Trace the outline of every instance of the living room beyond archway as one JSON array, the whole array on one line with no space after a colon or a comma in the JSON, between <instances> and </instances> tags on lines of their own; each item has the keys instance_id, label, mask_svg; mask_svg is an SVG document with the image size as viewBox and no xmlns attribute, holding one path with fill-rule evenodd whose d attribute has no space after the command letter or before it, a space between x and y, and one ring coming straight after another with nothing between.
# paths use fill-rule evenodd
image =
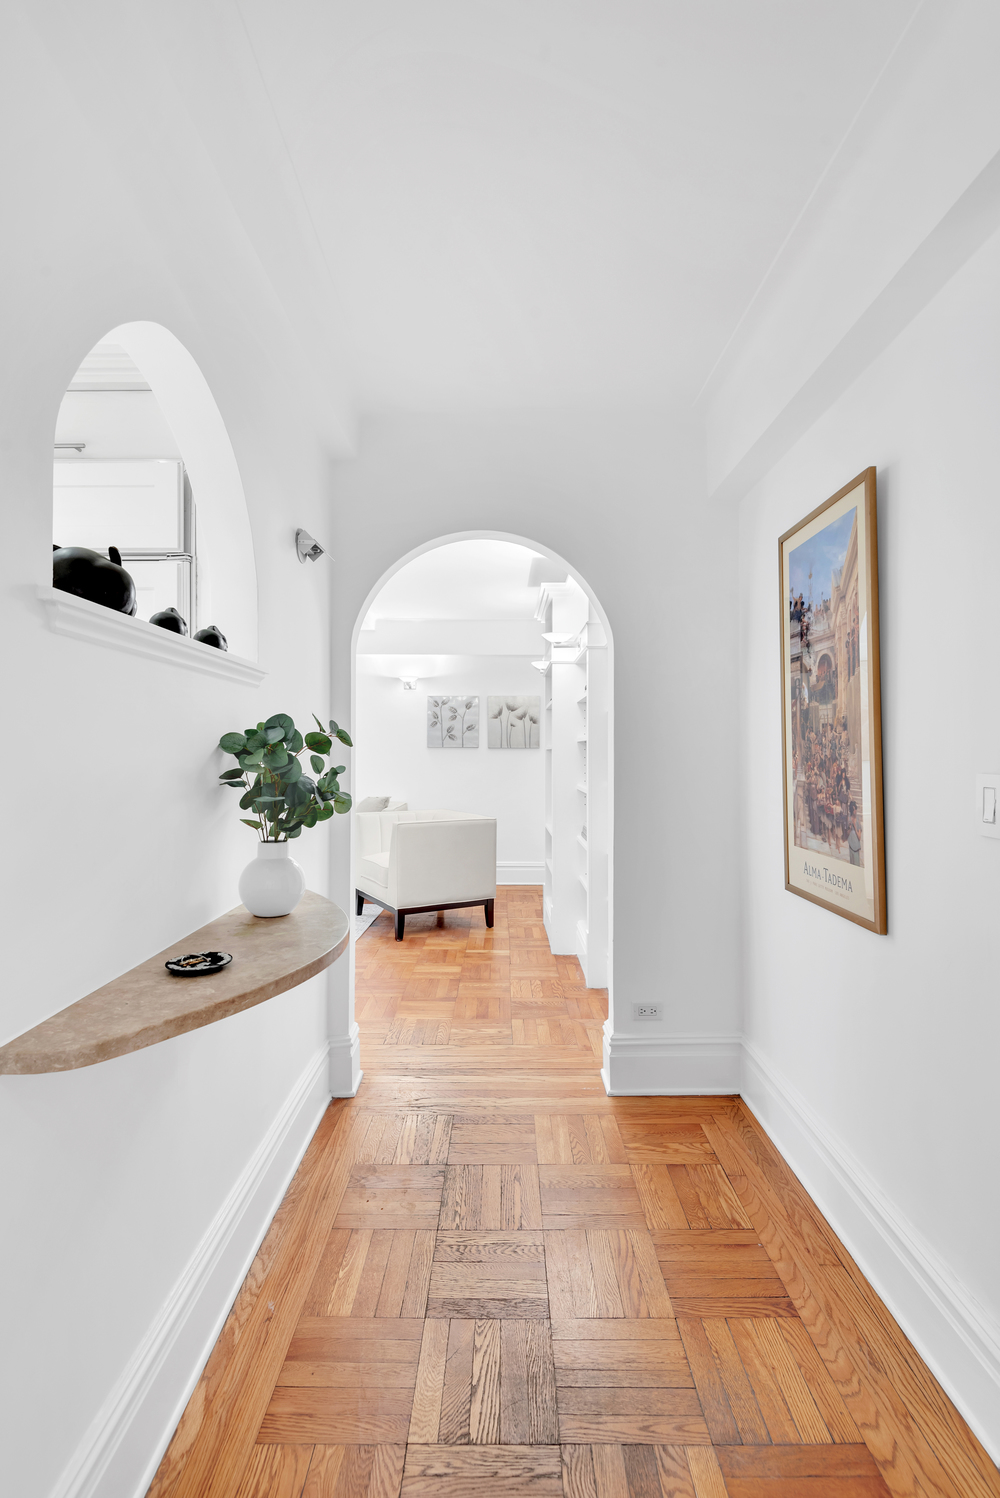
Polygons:
<instances>
[{"instance_id":1,"label":"living room beyond archway","mask_svg":"<svg viewBox=\"0 0 1000 1498\"><path fill-rule=\"evenodd\" d=\"M611 981L611 641L599 604L564 561L520 538L481 534L441 540L401 560L370 594L355 633L355 795L353 885L357 907L357 964L359 999L369 941L435 942L443 931L466 929L482 956L479 995L454 973L429 974L440 1005L478 998L484 1021L492 1015L502 1031L513 1021L499 989L512 982L511 998L542 1003L537 1012L512 1017L552 1023L563 1035L562 990L604 991ZM539 951L514 953L514 943L487 941L495 889L499 909L518 908L517 929L531 927ZM577 1038L592 1046L599 1065L603 1042L597 1015L579 1017Z\"/></svg>"}]
</instances>

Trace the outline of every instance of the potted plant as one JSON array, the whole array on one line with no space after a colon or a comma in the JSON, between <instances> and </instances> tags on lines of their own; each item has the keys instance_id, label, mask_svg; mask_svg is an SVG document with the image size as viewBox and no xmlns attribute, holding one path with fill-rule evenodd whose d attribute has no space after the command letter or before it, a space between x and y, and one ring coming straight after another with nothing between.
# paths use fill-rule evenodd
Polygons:
<instances>
[{"instance_id":1,"label":"potted plant","mask_svg":"<svg viewBox=\"0 0 1000 1498\"><path fill-rule=\"evenodd\" d=\"M304 830L350 810L352 797L338 785L345 766L325 766L335 740L352 748L351 736L331 719L328 732L314 715L319 731L301 734L288 714L278 713L254 728L222 735L218 746L239 763L219 776L223 785L242 791L239 806L255 815L240 819L258 833L257 858L244 869L239 882L239 894L246 908L255 916L274 917L289 914L300 900L306 885L301 867L289 854L288 843ZM305 774L299 758L304 749L309 749L312 775Z\"/></svg>"}]
</instances>

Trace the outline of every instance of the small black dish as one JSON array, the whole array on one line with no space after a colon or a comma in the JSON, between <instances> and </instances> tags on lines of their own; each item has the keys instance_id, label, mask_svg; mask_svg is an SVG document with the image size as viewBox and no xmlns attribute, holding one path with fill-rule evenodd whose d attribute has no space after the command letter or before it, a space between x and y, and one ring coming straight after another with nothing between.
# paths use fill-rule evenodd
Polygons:
<instances>
[{"instance_id":1,"label":"small black dish","mask_svg":"<svg viewBox=\"0 0 1000 1498\"><path fill-rule=\"evenodd\" d=\"M220 952L207 952L198 954L188 954L167 961L164 966L172 974L178 976L196 976L219 973L232 962L232 955Z\"/></svg>"}]
</instances>

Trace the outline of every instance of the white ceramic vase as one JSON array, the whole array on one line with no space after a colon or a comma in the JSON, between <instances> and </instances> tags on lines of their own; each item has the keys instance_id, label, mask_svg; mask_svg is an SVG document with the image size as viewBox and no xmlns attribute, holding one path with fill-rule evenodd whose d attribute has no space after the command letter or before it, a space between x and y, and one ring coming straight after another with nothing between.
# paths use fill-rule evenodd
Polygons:
<instances>
[{"instance_id":1,"label":"white ceramic vase","mask_svg":"<svg viewBox=\"0 0 1000 1498\"><path fill-rule=\"evenodd\" d=\"M255 860L246 866L241 875L238 888L241 900L251 914L258 917L279 917L289 914L298 904L305 890L305 876L300 866L290 855L288 842L260 842Z\"/></svg>"}]
</instances>

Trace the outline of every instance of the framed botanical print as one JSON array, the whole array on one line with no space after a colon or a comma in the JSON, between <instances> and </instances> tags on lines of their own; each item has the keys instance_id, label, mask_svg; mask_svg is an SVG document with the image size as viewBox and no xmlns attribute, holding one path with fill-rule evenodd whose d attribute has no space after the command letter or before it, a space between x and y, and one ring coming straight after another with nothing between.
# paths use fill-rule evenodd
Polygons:
<instances>
[{"instance_id":1,"label":"framed botanical print","mask_svg":"<svg viewBox=\"0 0 1000 1498\"><path fill-rule=\"evenodd\" d=\"M779 540L785 889L880 934L887 932L883 811L876 498L876 470L870 467L783 535Z\"/></svg>"}]
</instances>

